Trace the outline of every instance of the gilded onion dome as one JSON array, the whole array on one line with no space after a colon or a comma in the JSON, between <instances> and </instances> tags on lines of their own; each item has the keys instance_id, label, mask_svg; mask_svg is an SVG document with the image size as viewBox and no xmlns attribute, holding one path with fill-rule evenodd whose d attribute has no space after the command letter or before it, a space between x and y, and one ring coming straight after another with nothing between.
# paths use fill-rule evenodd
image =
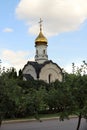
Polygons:
<instances>
[{"instance_id":1,"label":"gilded onion dome","mask_svg":"<svg viewBox=\"0 0 87 130\"><path fill-rule=\"evenodd\" d=\"M38 36L35 40L36 45L37 44L41 44L43 43L47 44L47 40L45 36L43 35L41 31L40 32Z\"/></svg>"},{"instance_id":2,"label":"gilded onion dome","mask_svg":"<svg viewBox=\"0 0 87 130\"><path fill-rule=\"evenodd\" d=\"M35 42L36 46L38 43L39 45L42 44L46 44L47 46L47 40L45 36L43 35L42 30L42 23L41 25L42 21L41 18L39 24L40 22L40 32L36 39L35 38Z\"/></svg>"}]
</instances>

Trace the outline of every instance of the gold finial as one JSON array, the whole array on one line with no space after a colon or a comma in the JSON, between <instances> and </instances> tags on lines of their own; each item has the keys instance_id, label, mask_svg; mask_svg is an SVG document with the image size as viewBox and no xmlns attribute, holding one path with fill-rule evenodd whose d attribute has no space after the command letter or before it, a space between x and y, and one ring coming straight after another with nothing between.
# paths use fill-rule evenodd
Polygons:
<instances>
[{"instance_id":1,"label":"gold finial","mask_svg":"<svg viewBox=\"0 0 87 130\"><path fill-rule=\"evenodd\" d=\"M42 30L42 23L43 21L40 17L39 25L40 23L40 33Z\"/></svg>"}]
</instances>

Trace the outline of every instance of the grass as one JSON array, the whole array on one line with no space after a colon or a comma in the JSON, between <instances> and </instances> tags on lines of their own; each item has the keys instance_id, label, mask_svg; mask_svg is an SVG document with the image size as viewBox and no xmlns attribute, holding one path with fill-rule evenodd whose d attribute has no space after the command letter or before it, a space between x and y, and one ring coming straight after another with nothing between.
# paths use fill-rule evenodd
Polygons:
<instances>
[{"instance_id":1,"label":"grass","mask_svg":"<svg viewBox=\"0 0 87 130\"><path fill-rule=\"evenodd\" d=\"M39 117L42 118L47 118L58 117L58 113L54 113L56 114L40 114Z\"/></svg>"},{"instance_id":2,"label":"grass","mask_svg":"<svg viewBox=\"0 0 87 130\"><path fill-rule=\"evenodd\" d=\"M58 113L54 113L56 114L40 114L39 113L38 118L49 118L58 117ZM3 120L5 121L9 120L7 121L14 120L26 120L31 119L29 120L34 119L36 118L33 116L28 116L30 117L20 118L14 118Z\"/></svg>"}]
</instances>

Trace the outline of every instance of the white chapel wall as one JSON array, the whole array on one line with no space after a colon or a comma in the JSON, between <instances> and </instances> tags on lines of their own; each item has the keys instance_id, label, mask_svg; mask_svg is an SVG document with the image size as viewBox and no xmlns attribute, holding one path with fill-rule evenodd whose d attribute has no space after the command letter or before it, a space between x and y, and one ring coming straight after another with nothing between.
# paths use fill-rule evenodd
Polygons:
<instances>
[{"instance_id":1,"label":"white chapel wall","mask_svg":"<svg viewBox=\"0 0 87 130\"><path fill-rule=\"evenodd\" d=\"M50 63L50 64L45 65L41 70L39 77L40 80L43 80L47 82L48 84L49 82L49 75L50 77L50 82L54 82L56 80L62 81L62 74L60 68L59 68L54 64Z\"/></svg>"},{"instance_id":2,"label":"white chapel wall","mask_svg":"<svg viewBox=\"0 0 87 130\"><path fill-rule=\"evenodd\" d=\"M24 70L23 73L24 74L30 74L36 81L37 79L37 77L35 69L32 65L27 65Z\"/></svg>"}]
</instances>

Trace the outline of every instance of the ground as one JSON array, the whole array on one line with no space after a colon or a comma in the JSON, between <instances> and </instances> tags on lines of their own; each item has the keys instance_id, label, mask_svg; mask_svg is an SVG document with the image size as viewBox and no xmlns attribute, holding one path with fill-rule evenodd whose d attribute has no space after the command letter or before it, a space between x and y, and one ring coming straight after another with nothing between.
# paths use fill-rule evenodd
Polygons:
<instances>
[{"instance_id":1,"label":"ground","mask_svg":"<svg viewBox=\"0 0 87 130\"><path fill-rule=\"evenodd\" d=\"M77 118L73 118L69 120L65 120L62 122L61 120L61 123L58 119L46 120L45 120L41 122L37 121L25 122L20 123L22 122L17 123L3 124L2 123L2 128L1 126L0 130L76 130L77 123L78 119ZM87 123L85 119L82 119L80 130L87 130Z\"/></svg>"}]
</instances>

